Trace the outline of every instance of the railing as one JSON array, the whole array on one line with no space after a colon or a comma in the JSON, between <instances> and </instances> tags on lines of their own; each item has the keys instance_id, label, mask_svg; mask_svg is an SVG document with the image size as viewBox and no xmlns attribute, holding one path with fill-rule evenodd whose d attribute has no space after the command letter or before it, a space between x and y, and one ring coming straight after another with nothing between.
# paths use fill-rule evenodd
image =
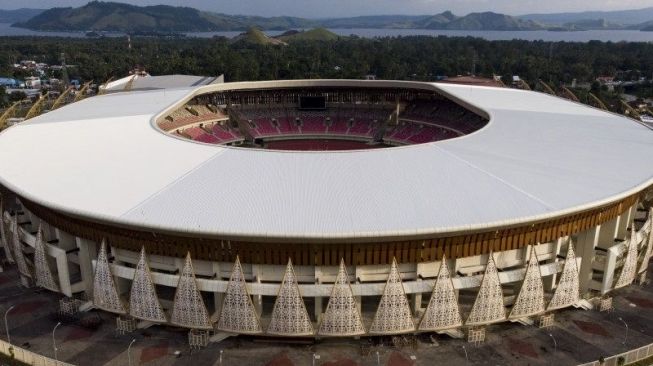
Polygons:
<instances>
[{"instance_id":1,"label":"railing","mask_svg":"<svg viewBox=\"0 0 653 366\"><path fill-rule=\"evenodd\" d=\"M29 365L36 366L75 366L75 365L55 360L35 353L19 347L10 344L4 340L0 340L0 353L4 354L11 357L12 353L9 348L12 348L14 359L18 361Z\"/></svg>"},{"instance_id":2,"label":"railing","mask_svg":"<svg viewBox=\"0 0 653 366\"><path fill-rule=\"evenodd\" d=\"M596 361L590 362L578 366L616 366L621 364L626 365L648 358L653 356L653 343L645 346L622 353L605 358L603 363ZM618 363L621 358L623 359L624 363Z\"/></svg>"}]
</instances>

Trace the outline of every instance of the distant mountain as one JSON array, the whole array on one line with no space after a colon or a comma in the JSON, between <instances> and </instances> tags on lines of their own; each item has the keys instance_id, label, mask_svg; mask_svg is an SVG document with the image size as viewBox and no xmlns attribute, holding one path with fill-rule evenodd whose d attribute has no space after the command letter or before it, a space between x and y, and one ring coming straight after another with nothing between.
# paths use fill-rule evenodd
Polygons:
<instances>
[{"instance_id":1,"label":"distant mountain","mask_svg":"<svg viewBox=\"0 0 653 366\"><path fill-rule=\"evenodd\" d=\"M260 30L276 30L326 28L367 28L468 30L485 31L495 30L512 31L549 29L558 30L613 29L648 27L648 21L653 19L653 7L636 11L534 14L517 17L491 12L470 13L464 16L458 16L448 11L439 14L418 16L400 15L365 16L346 18L316 19L307 19L294 17L270 17L231 15L200 11L190 7L156 6L137 6L121 3L93 1L81 7L75 8L54 8L38 13L28 20L15 22L15 26L36 30L57 31L105 31L157 33L215 31L243 31L254 27ZM310 32L300 37L311 36Z\"/></svg>"},{"instance_id":2,"label":"distant mountain","mask_svg":"<svg viewBox=\"0 0 653 366\"><path fill-rule=\"evenodd\" d=\"M309 30L305 31L301 31L291 30L284 33L274 38L278 39L288 43L296 41L302 41L307 40L314 41L318 40L325 41L337 40L340 36L332 32L325 28L317 28Z\"/></svg>"},{"instance_id":3,"label":"distant mountain","mask_svg":"<svg viewBox=\"0 0 653 366\"><path fill-rule=\"evenodd\" d=\"M4 10L0 9L0 23L11 23L22 22L27 20L47 10L44 9L36 9L20 8L22 9L8 10Z\"/></svg>"},{"instance_id":4,"label":"distant mountain","mask_svg":"<svg viewBox=\"0 0 653 366\"><path fill-rule=\"evenodd\" d=\"M565 23L562 27L568 30L586 30L609 29L613 29L617 30L620 29L624 29L625 26L622 24L610 22L605 19L585 19L567 23Z\"/></svg>"},{"instance_id":5,"label":"distant mountain","mask_svg":"<svg viewBox=\"0 0 653 366\"><path fill-rule=\"evenodd\" d=\"M431 16L399 16L395 15L383 16L371 16L347 18L321 20L322 26L330 28L379 28L412 29L473 30L531 30L542 29L545 27L534 21L523 20L507 15L490 12L478 13L473 13L463 16L457 16L448 11Z\"/></svg>"},{"instance_id":6,"label":"distant mountain","mask_svg":"<svg viewBox=\"0 0 653 366\"><path fill-rule=\"evenodd\" d=\"M391 15L379 15L377 16L363 16L344 18L323 19L319 21L322 27L333 28L363 28L378 29L382 28L389 29L404 29L415 28L416 23L430 16Z\"/></svg>"},{"instance_id":7,"label":"distant mountain","mask_svg":"<svg viewBox=\"0 0 653 366\"><path fill-rule=\"evenodd\" d=\"M120 3L103 2L93 1L84 6L77 8L53 8L37 15L29 20L15 24L15 26L38 30L55 31L84 31L88 30L111 31L163 31L167 32L182 31L209 31L215 29L215 24L210 21L205 14L193 8L164 6L163 5L142 7Z\"/></svg>"},{"instance_id":8,"label":"distant mountain","mask_svg":"<svg viewBox=\"0 0 653 366\"><path fill-rule=\"evenodd\" d=\"M615 11L597 11L577 12L542 14L530 14L518 16L518 18L531 20L549 24L560 25L582 21L590 19L603 19L607 22L625 25L633 25L642 23L653 20L653 7L639 9Z\"/></svg>"},{"instance_id":9,"label":"distant mountain","mask_svg":"<svg viewBox=\"0 0 653 366\"><path fill-rule=\"evenodd\" d=\"M135 31L148 32L181 32L245 30L252 26L268 30L282 30L294 28L307 28L319 25L317 21L292 17L273 17L269 18L254 16L229 15L202 11L187 7L177 7L161 5L142 7L121 3L93 1L79 8L53 8L43 12L26 21L17 21L14 26L37 30L56 31L112 31L131 32Z\"/></svg>"},{"instance_id":10,"label":"distant mountain","mask_svg":"<svg viewBox=\"0 0 653 366\"><path fill-rule=\"evenodd\" d=\"M504 31L511 30L531 30L544 29L545 27L540 23L530 20L523 20L508 15L489 12L484 12L482 13L471 13L465 16L454 19L448 23L446 25L444 29L457 30L500 30Z\"/></svg>"},{"instance_id":11,"label":"distant mountain","mask_svg":"<svg viewBox=\"0 0 653 366\"><path fill-rule=\"evenodd\" d=\"M431 16L415 22L415 23L419 28L428 29L442 29L446 27L449 23L459 18L459 17L455 15L449 11L445 11L445 12Z\"/></svg>"}]
</instances>

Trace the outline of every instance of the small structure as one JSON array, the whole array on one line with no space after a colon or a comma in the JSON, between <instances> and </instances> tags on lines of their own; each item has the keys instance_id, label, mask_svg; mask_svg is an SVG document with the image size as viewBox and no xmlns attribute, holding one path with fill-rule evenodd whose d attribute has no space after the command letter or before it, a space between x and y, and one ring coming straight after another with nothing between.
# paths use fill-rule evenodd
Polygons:
<instances>
[{"instance_id":1,"label":"small structure","mask_svg":"<svg viewBox=\"0 0 653 366\"><path fill-rule=\"evenodd\" d=\"M647 278L647 272L645 271L639 274L638 280L638 284L643 285L647 284L648 283Z\"/></svg>"},{"instance_id":2,"label":"small structure","mask_svg":"<svg viewBox=\"0 0 653 366\"><path fill-rule=\"evenodd\" d=\"M554 313L550 313L542 315L539 319L538 326L540 328L545 328L553 326L554 322Z\"/></svg>"},{"instance_id":3,"label":"small structure","mask_svg":"<svg viewBox=\"0 0 653 366\"><path fill-rule=\"evenodd\" d=\"M65 316L74 316L79 312L80 300L73 298L65 297L59 300L59 314Z\"/></svg>"},{"instance_id":4,"label":"small structure","mask_svg":"<svg viewBox=\"0 0 653 366\"><path fill-rule=\"evenodd\" d=\"M613 303L613 299L611 296L607 296L599 299L599 306L598 308L600 312L609 312L614 310Z\"/></svg>"},{"instance_id":5,"label":"small structure","mask_svg":"<svg viewBox=\"0 0 653 366\"><path fill-rule=\"evenodd\" d=\"M188 334L189 345L191 349L199 349L203 348L207 346L209 342L209 330L191 329Z\"/></svg>"},{"instance_id":6,"label":"small structure","mask_svg":"<svg viewBox=\"0 0 653 366\"><path fill-rule=\"evenodd\" d=\"M122 335L133 332L136 328L136 322L134 318L130 317L126 317L118 316L116 319L116 332L121 335Z\"/></svg>"},{"instance_id":7,"label":"small structure","mask_svg":"<svg viewBox=\"0 0 653 366\"><path fill-rule=\"evenodd\" d=\"M485 327L477 327L473 328L468 329L468 343L474 343L477 345L484 342L486 337L486 331Z\"/></svg>"}]
</instances>

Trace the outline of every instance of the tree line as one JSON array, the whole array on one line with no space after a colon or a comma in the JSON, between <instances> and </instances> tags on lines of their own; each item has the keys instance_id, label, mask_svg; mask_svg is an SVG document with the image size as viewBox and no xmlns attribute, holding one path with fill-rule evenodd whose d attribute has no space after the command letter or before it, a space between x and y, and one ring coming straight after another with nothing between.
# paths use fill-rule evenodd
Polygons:
<instances>
[{"instance_id":1,"label":"tree line","mask_svg":"<svg viewBox=\"0 0 653 366\"><path fill-rule=\"evenodd\" d=\"M135 66L140 66L153 75L174 74L189 74L213 76L225 74L225 81L314 78L348 78L359 79L371 74L381 79L434 81L444 76L464 75L472 73L482 76L500 75L508 83L514 74L531 83L541 79L555 85L577 81L592 81L598 76L626 75L628 79L643 76L651 79L653 72L653 43L618 43L593 41L585 43L530 41L490 41L469 37L434 37L426 36L363 38L352 36L330 41L295 41L286 46L262 45L244 42L234 42L224 37L204 38L132 38L130 49L124 37L95 39L40 37L4 37L0 43L0 77L24 77L32 73L12 68L11 64L27 59L58 65L63 53L69 66L68 71L70 79L103 81L126 76ZM57 71L48 76L58 77Z\"/></svg>"}]
</instances>

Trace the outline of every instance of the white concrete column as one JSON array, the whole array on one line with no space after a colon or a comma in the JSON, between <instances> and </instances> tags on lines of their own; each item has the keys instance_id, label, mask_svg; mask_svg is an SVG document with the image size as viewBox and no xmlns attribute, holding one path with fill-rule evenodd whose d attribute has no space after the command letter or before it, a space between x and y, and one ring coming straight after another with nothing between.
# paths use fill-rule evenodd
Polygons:
<instances>
[{"instance_id":1,"label":"white concrete column","mask_svg":"<svg viewBox=\"0 0 653 366\"><path fill-rule=\"evenodd\" d=\"M34 232L38 229L39 225L41 222L40 218L39 218L30 211L29 211L25 209L22 211L24 211L26 215L24 216L31 222L29 226L30 227L23 226L23 228L29 232Z\"/></svg>"},{"instance_id":2,"label":"white concrete column","mask_svg":"<svg viewBox=\"0 0 653 366\"><path fill-rule=\"evenodd\" d=\"M415 293L413 297L413 310L414 314L415 314L422 311L422 295L423 295L420 291L419 293ZM425 264L423 263L417 263L416 266L416 281L418 282L422 282L422 277L424 272L424 268Z\"/></svg>"},{"instance_id":3,"label":"white concrete column","mask_svg":"<svg viewBox=\"0 0 653 366\"><path fill-rule=\"evenodd\" d=\"M220 313L224 297L224 293L220 292L213 292L213 296L214 304L215 314L219 315ZM217 280L222 280L221 271L221 266L219 262L212 262L212 268Z\"/></svg>"},{"instance_id":4,"label":"white concrete column","mask_svg":"<svg viewBox=\"0 0 653 366\"><path fill-rule=\"evenodd\" d=\"M597 245L602 248L607 249L614 244L615 239L617 236L618 225L620 220L619 216L613 219L600 225L599 239Z\"/></svg>"},{"instance_id":5,"label":"white concrete column","mask_svg":"<svg viewBox=\"0 0 653 366\"><path fill-rule=\"evenodd\" d=\"M627 229L630 225L632 221L636 204L622 213L619 217L619 221L617 229L616 238L623 240L627 238L628 233Z\"/></svg>"},{"instance_id":6,"label":"white concrete column","mask_svg":"<svg viewBox=\"0 0 653 366\"><path fill-rule=\"evenodd\" d=\"M70 279L70 274L67 256L63 250L61 253L55 257L56 261L59 285L61 292L70 298L72 295L72 291ZM59 248L56 249L60 250Z\"/></svg>"},{"instance_id":7,"label":"white concrete column","mask_svg":"<svg viewBox=\"0 0 653 366\"><path fill-rule=\"evenodd\" d=\"M131 282L133 279L133 277L128 279L116 276L114 272L113 278L114 277L116 288L119 295L125 295L128 297L131 287ZM109 254L109 256L114 258L114 264L121 265L125 265L126 262L119 260L115 249L111 246L111 252L107 254ZM181 267L179 271L181 272Z\"/></svg>"},{"instance_id":8,"label":"white concrete column","mask_svg":"<svg viewBox=\"0 0 653 366\"><path fill-rule=\"evenodd\" d=\"M58 241L58 245L57 246L67 251L76 247L77 247L77 244L76 237L68 233L57 228L55 228L55 235Z\"/></svg>"},{"instance_id":9,"label":"white concrete column","mask_svg":"<svg viewBox=\"0 0 653 366\"><path fill-rule=\"evenodd\" d=\"M612 290L617 259L618 259L621 251L618 249L623 246L617 243L609 249L606 254L605 263L603 269L603 277L600 288L600 291L602 295Z\"/></svg>"},{"instance_id":10,"label":"white concrete column","mask_svg":"<svg viewBox=\"0 0 653 366\"><path fill-rule=\"evenodd\" d=\"M253 303L255 310L259 316L259 318L262 314L262 295L254 295L253 298ZM252 274L254 278L253 282L257 284L261 284L261 269L259 265L252 264Z\"/></svg>"},{"instance_id":11,"label":"white concrete column","mask_svg":"<svg viewBox=\"0 0 653 366\"><path fill-rule=\"evenodd\" d=\"M360 278L361 278L362 270L360 266L356 265L354 270L355 276L355 283L357 288L360 288L361 283ZM362 313L362 296L358 295L360 296L355 296L355 300L357 304L358 311ZM354 294L356 294L356 291L354 291Z\"/></svg>"},{"instance_id":12,"label":"white concrete column","mask_svg":"<svg viewBox=\"0 0 653 366\"><path fill-rule=\"evenodd\" d=\"M78 257L81 277L84 289L84 292L89 300L92 296L93 287L94 269L92 263L93 260L97 258L97 253L98 247L96 242L87 239L76 237L75 239L77 247L79 248Z\"/></svg>"},{"instance_id":13,"label":"white concrete column","mask_svg":"<svg viewBox=\"0 0 653 366\"><path fill-rule=\"evenodd\" d=\"M319 296L315 296L314 299L314 314L315 318L318 323L320 322L322 316L323 306L323 298ZM322 272L320 267L319 266L315 266L315 279L314 284L318 285L322 283Z\"/></svg>"},{"instance_id":14,"label":"white concrete column","mask_svg":"<svg viewBox=\"0 0 653 366\"><path fill-rule=\"evenodd\" d=\"M581 265L579 269L579 285L581 296L589 291L592 276L592 263L593 261L595 248L598 244L603 229L601 225L598 225L594 227L579 233L578 232L575 247L576 256L582 258ZM605 230L614 230L614 227L610 228Z\"/></svg>"},{"instance_id":15,"label":"white concrete column","mask_svg":"<svg viewBox=\"0 0 653 366\"><path fill-rule=\"evenodd\" d=\"M558 274L554 273L553 275L544 277L543 280L545 291L553 291L554 288L557 281ZM558 254L560 253L562 242L562 238L558 238L553 246L552 253L553 257L550 262L553 263L559 263Z\"/></svg>"}]
</instances>

